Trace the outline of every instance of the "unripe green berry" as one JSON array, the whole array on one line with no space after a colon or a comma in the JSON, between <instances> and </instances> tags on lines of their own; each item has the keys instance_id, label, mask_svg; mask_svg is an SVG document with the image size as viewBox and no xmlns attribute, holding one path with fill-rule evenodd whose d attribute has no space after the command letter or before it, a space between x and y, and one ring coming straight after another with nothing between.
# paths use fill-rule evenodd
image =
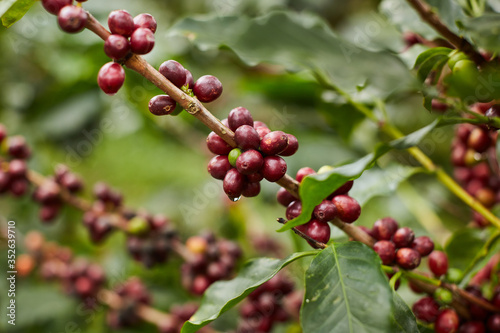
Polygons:
<instances>
[{"instance_id":1,"label":"unripe green berry","mask_svg":"<svg viewBox=\"0 0 500 333\"><path fill-rule=\"evenodd\" d=\"M142 235L148 232L150 228L149 224L144 218L140 217L135 217L130 220L129 221L127 225L127 231L129 234L136 235Z\"/></svg>"},{"instance_id":2,"label":"unripe green berry","mask_svg":"<svg viewBox=\"0 0 500 333\"><path fill-rule=\"evenodd\" d=\"M327 165L325 165L321 167L317 172L319 174L325 173L333 170L334 168L334 167Z\"/></svg>"},{"instance_id":3,"label":"unripe green berry","mask_svg":"<svg viewBox=\"0 0 500 333\"><path fill-rule=\"evenodd\" d=\"M450 304L453 300L453 295L451 291L447 289L443 288L439 288L435 291L434 296L434 297L439 304L445 305Z\"/></svg>"},{"instance_id":4,"label":"unripe green berry","mask_svg":"<svg viewBox=\"0 0 500 333\"><path fill-rule=\"evenodd\" d=\"M228 155L228 159L230 164L234 167L236 167L236 162L237 158L241 155L242 151L240 148L233 148Z\"/></svg>"},{"instance_id":5,"label":"unripe green berry","mask_svg":"<svg viewBox=\"0 0 500 333\"><path fill-rule=\"evenodd\" d=\"M446 280L451 283L458 283L462 280L463 276L463 272L459 269L455 268L449 268L446 275Z\"/></svg>"},{"instance_id":6,"label":"unripe green berry","mask_svg":"<svg viewBox=\"0 0 500 333\"><path fill-rule=\"evenodd\" d=\"M457 62L463 60L470 60L464 53L457 50L456 50L452 52L451 52L447 63L451 70L452 69L453 70Z\"/></svg>"}]
</instances>

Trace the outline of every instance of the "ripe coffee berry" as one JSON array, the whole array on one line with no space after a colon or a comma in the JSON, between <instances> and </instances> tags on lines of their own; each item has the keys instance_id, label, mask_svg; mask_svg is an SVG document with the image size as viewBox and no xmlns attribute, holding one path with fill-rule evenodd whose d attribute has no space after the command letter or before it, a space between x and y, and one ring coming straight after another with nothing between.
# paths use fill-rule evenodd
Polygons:
<instances>
[{"instance_id":1,"label":"ripe coffee berry","mask_svg":"<svg viewBox=\"0 0 500 333\"><path fill-rule=\"evenodd\" d=\"M373 227L372 230L373 233L375 238L379 240L391 240L392 236L394 235L398 228L398 224L397 223L394 219L389 217L385 217L375 222Z\"/></svg>"},{"instance_id":2,"label":"ripe coffee berry","mask_svg":"<svg viewBox=\"0 0 500 333\"><path fill-rule=\"evenodd\" d=\"M146 28L137 28L132 34L130 38L130 47L133 53L137 54L142 55L149 53L153 49L155 42L154 33L150 29Z\"/></svg>"},{"instance_id":3,"label":"ripe coffee berry","mask_svg":"<svg viewBox=\"0 0 500 333\"><path fill-rule=\"evenodd\" d=\"M15 159L10 162L8 166L8 170L12 178L20 178L25 176L27 171L27 165L25 161L21 159Z\"/></svg>"},{"instance_id":4,"label":"ripe coffee berry","mask_svg":"<svg viewBox=\"0 0 500 333\"><path fill-rule=\"evenodd\" d=\"M208 171L211 175L213 177L216 179L223 180L227 172L232 168L231 164L230 164L227 156L223 155L219 155L212 158L208 165Z\"/></svg>"},{"instance_id":5,"label":"ripe coffee berry","mask_svg":"<svg viewBox=\"0 0 500 333\"><path fill-rule=\"evenodd\" d=\"M337 213L337 209L335 204L332 201L328 200L323 200L319 205L314 208L313 214L316 219L321 222L327 222L332 220L336 217Z\"/></svg>"},{"instance_id":6,"label":"ripe coffee berry","mask_svg":"<svg viewBox=\"0 0 500 333\"><path fill-rule=\"evenodd\" d=\"M286 218L289 220L293 219L297 217L301 214L302 206L301 201L299 200L295 200L289 204L286 210Z\"/></svg>"},{"instance_id":7,"label":"ripe coffee berry","mask_svg":"<svg viewBox=\"0 0 500 333\"><path fill-rule=\"evenodd\" d=\"M126 37L130 37L134 31L135 27L134 26L134 22L132 17L127 11L123 10L116 10L112 11L108 17L108 24L109 28L113 34L119 34Z\"/></svg>"},{"instance_id":8,"label":"ripe coffee berry","mask_svg":"<svg viewBox=\"0 0 500 333\"><path fill-rule=\"evenodd\" d=\"M438 277L446 274L446 273L448 269L448 259L445 253L440 251L434 251L429 255L428 262L429 268L434 275Z\"/></svg>"},{"instance_id":9,"label":"ripe coffee berry","mask_svg":"<svg viewBox=\"0 0 500 333\"><path fill-rule=\"evenodd\" d=\"M394 245L391 241L383 240L376 242L373 247L374 251L378 254L381 259L383 264L386 265L391 265L393 262L396 256L396 249Z\"/></svg>"},{"instance_id":10,"label":"ripe coffee berry","mask_svg":"<svg viewBox=\"0 0 500 333\"><path fill-rule=\"evenodd\" d=\"M331 232L330 227L328 223L321 222L317 220L314 219L307 223L307 228L305 234L317 241L325 244L329 241Z\"/></svg>"},{"instance_id":11,"label":"ripe coffee berry","mask_svg":"<svg viewBox=\"0 0 500 333\"><path fill-rule=\"evenodd\" d=\"M2 124L0 124L0 142L2 142L7 136L7 131L6 127Z\"/></svg>"},{"instance_id":12,"label":"ripe coffee berry","mask_svg":"<svg viewBox=\"0 0 500 333\"><path fill-rule=\"evenodd\" d=\"M439 313L439 304L431 297L425 297L415 302L412 307L412 311L414 312L416 318L424 322L431 323L435 322Z\"/></svg>"},{"instance_id":13,"label":"ripe coffee berry","mask_svg":"<svg viewBox=\"0 0 500 333\"><path fill-rule=\"evenodd\" d=\"M239 172L244 175L252 174L257 172L263 167L264 163L264 159L260 153L254 149L250 149L242 153L236 160L236 167Z\"/></svg>"},{"instance_id":14,"label":"ripe coffee berry","mask_svg":"<svg viewBox=\"0 0 500 333\"><path fill-rule=\"evenodd\" d=\"M245 182L244 176L238 172L236 168L231 168L226 174L223 181L223 189L230 199L235 199L240 197L244 188Z\"/></svg>"},{"instance_id":15,"label":"ripe coffee berry","mask_svg":"<svg viewBox=\"0 0 500 333\"><path fill-rule=\"evenodd\" d=\"M333 198L332 201L335 205L337 209L337 217L342 221L347 223L351 223L355 221L359 218L361 212L361 208L358 202L353 198L349 196L345 195L338 195Z\"/></svg>"},{"instance_id":16,"label":"ripe coffee berry","mask_svg":"<svg viewBox=\"0 0 500 333\"><path fill-rule=\"evenodd\" d=\"M274 131L264 136L260 144L261 151L267 155L276 155L282 152L287 148L288 144L288 137L285 132L279 131Z\"/></svg>"},{"instance_id":17,"label":"ripe coffee berry","mask_svg":"<svg viewBox=\"0 0 500 333\"><path fill-rule=\"evenodd\" d=\"M228 116L228 124L229 128L233 131L236 131L236 129L243 125L246 125L253 126L253 120L252 116L249 111L249 110L243 107L238 107L231 110Z\"/></svg>"},{"instance_id":18,"label":"ripe coffee berry","mask_svg":"<svg viewBox=\"0 0 500 333\"><path fill-rule=\"evenodd\" d=\"M313 174L317 173L312 168L308 167L304 167L300 169L299 168L295 178L300 184L305 176Z\"/></svg>"},{"instance_id":19,"label":"ripe coffee berry","mask_svg":"<svg viewBox=\"0 0 500 333\"><path fill-rule=\"evenodd\" d=\"M210 75L206 75L199 78L195 83L193 88L193 92L196 97L202 102L206 103L211 102L215 100L222 94L223 88L221 82L214 76Z\"/></svg>"},{"instance_id":20,"label":"ripe coffee berry","mask_svg":"<svg viewBox=\"0 0 500 333\"><path fill-rule=\"evenodd\" d=\"M185 71L186 73L186 80L183 86L184 86L188 89L192 89L194 86L194 80L192 74L189 70L186 69Z\"/></svg>"},{"instance_id":21,"label":"ripe coffee berry","mask_svg":"<svg viewBox=\"0 0 500 333\"><path fill-rule=\"evenodd\" d=\"M145 13L143 13L138 15L133 19L134 25L134 29L142 28L146 28L151 30L154 34L156 31L157 27L157 23L153 16L149 14Z\"/></svg>"},{"instance_id":22,"label":"ripe coffee berry","mask_svg":"<svg viewBox=\"0 0 500 333\"><path fill-rule=\"evenodd\" d=\"M214 132L211 132L208 136L206 140L208 149L213 153L217 155L228 155L231 151L233 148L226 143L223 139Z\"/></svg>"},{"instance_id":23,"label":"ripe coffee berry","mask_svg":"<svg viewBox=\"0 0 500 333\"><path fill-rule=\"evenodd\" d=\"M159 72L166 78L179 88L186 84L187 78L187 70L178 62L174 60L169 60L162 63L159 68Z\"/></svg>"},{"instance_id":24,"label":"ripe coffee berry","mask_svg":"<svg viewBox=\"0 0 500 333\"><path fill-rule=\"evenodd\" d=\"M282 156L290 156L294 155L297 151L299 147L298 141L296 137L290 134L286 134L288 138L288 144L286 149L279 154Z\"/></svg>"},{"instance_id":25,"label":"ripe coffee berry","mask_svg":"<svg viewBox=\"0 0 500 333\"><path fill-rule=\"evenodd\" d=\"M115 34L111 34L107 39L104 44L104 51L107 56L111 58L116 60L125 57L128 53L130 49L130 45L128 39L121 35Z\"/></svg>"},{"instance_id":26,"label":"ripe coffee berry","mask_svg":"<svg viewBox=\"0 0 500 333\"><path fill-rule=\"evenodd\" d=\"M456 312L452 309L446 309L441 311L437 318L435 322L435 329L436 333L453 333L458 331L460 321L459 317Z\"/></svg>"},{"instance_id":27,"label":"ripe coffee berry","mask_svg":"<svg viewBox=\"0 0 500 333\"><path fill-rule=\"evenodd\" d=\"M242 195L246 197L256 197L260 192L261 188L260 183L256 182L246 182L242 191Z\"/></svg>"},{"instance_id":28,"label":"ripe coffee berry","mask_svg":"<svg viewBox=\"0 0 500 333\"><path fill-rule=\"evenodd\" d=\"M71 0L42 0L42 4L45 9L50 13L56 15L57 15L62 8L68 5L71 5L73 1Z\"/></svg>"},{"instance_id":29,"label":"ripe coffee berry","mask_svg":"<svg viewBox=\"0 0 500 333\"><path fill-rule=\"evenodd\" d=\"M111 95L115 94L120 89L124 82L125 78L125 72L121 65L113 62L110 62L104 65L103 65L98 74L98 85L106 94Z\"/></svg>"},{"instance_id":30,"label":"ripe coffee berry","mask_svg":"<svg viewBox=\"0 0 500 333\"><path fill-rule=\"evenodd\" d=\"M264 158L264 164L262 170L264 178L270 182L275 182L282 178L286 173L287 169L287 165L285 161L281 157L275 156L268 156Z\"/></svg>"},{"instance_id":31,"label":"ripe coffee berry","mask_svg":"<svg viewBox=\"0 0 500 333\"><path fill-rule=\"evenodd\" d=\"M8 152L12 157L22 159L26 159L30 156L31 152L23 136L12 136L7 139Z\"/></svg>"},{"instance_id":32,"label":"ripe coffee berry","mask_svg":"<svg viewBox=\"0 0 500 333\"><path fill-rule=\"evenodd\" d=\"M150 112L153 114L158 116L167 115L171 114L175 109L177 105L175 100L168 95L157 95L150 100L148 107Z\"/></svg>"},{"instance_id":33,"label":"ripe coffee berry","mask_svg":"<svg viewBox=\"0 0 500 333\"><path fill-rule=\"evenodd\" d=\"M428 237L426 236L422 236L415 238L412 244L412 248L419 252L421 256L426 256L430 254L433 250L434 248L434 244L432 240Z\"/></svg>"},{"instance_id":34,"label":"ripe coffee berry","mask_svg":"<svg viewBox=\"0 0 500 333\"><path fill-rule=\"evenodd\" d=\"M240 148L245 150L248 149L259 149L260 139L258 132L251 126L247 125L243 125L236 129L235 134L235 140L237 144Z\"/></svg>"},{"instance_id":35,"label":"ripe coffee berry","mask_svg":"<svg viewBox=\"0 0 500 333\"><path fill-rule=\"evenodd\" d=\"M491 143L491 139L489 132L479 127L475 127L472 131L469 136L467 142L468 147L471 148L480 153L484 152L490 147Z\"/></svg>"},{"instance_id":36,"label":"ripe coffee berry","mask_svg":"<svg viewBox=\"0 0 500 333\"><path fill-rule=\"evenodd\" d=\"M417 251L410 248L400 248L396 253L396 263L401 267L404 269L410 270L414 269L419 266L421 260L421 256L420 255Z\"/></svg>"},{"instance_id":37,"label":"ripe coffee berry","mask_svg":"<svg viewBox=\"0 0 500 333\"><path fill-rule=\"evenodd\" d=\"M458 333L486 333L486 329L484 324L480 321L470 321L461 325L458 331Z\"/></svg>"},{"instance_id":38,"label":"ripe coffee berry","mask_svg":"<svg viewBox=\"0 0 500 333\"><path fill-rule=\"evenodd\" d=\"M490 316L487 321L487 327L489 331L487 332L496 333L500 333L500 314L497 313Z\"/></svg>"},{"instance_id":39,"label":"ripe coffee berry","mask_svg":"<svg viewBox=\"0 0 500 333\"><path fill-rule=\"evenodd\" d=\"M277 202L286 207L293 201L297 199L284 188L280 188L277 193Z\"/></svg>"},{"instance_id":40,"label":"ripe coffee berry","mask_svg":"<svg viewBox=\"0 0 500 333\"><path fill-rule=\"evenodd\" d=\"M398 229L393 236L392 240L397 248L407 247L411 247L412 244L414 240L414 233L411 229L407 227L403 227L403 228Z\"/></svg>"},{"instance_id":41,"label":"ripe coffee berry","mask_svg":"<svg viewBox=\"0 0 500 333\"><path fill-rule=\"evenodd\" d=\"M82 31L84 28L88 18L88 14L82 7L69 5L71 6L66 6L62 8L59 12L58 17L58 23L61 29L66 32L71 33L76 33Z\"/></svg>"}]
</instances>

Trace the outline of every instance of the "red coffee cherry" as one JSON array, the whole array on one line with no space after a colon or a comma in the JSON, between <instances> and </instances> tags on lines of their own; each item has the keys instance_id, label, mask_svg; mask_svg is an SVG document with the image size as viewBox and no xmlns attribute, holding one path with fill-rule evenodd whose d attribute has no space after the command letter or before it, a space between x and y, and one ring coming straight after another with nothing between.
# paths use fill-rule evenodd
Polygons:
<instances>
[{"instance_id":1,"label":"red coffee cherry","mask_svg":"<svg viewBox=\"0 0 500 333\"><path fill-rule=\"evenodd\" d=\"M244 150L249 149L258 149L260 144L260 138L258 132L251 126L247 125L243 125L236 129L235 134L235 139L236 143L240 148Z\"/></svg>"},{"instance_id":2,"label":"red coffee cherry","mask_svg":"<svg viewBox=\"0 0 500 333\"><path fill-rule=\"evenodd\" d=\"M293 201L297 199L284 188L280 188L277 193L277 202L286 207Z\"/></svg>"},{"instance_id":3,"label":"red coffee cherry","mask_svg":"<svg viewBox=\"0 0 500 333\"><path fill-rule=\"evenodd\" d=\"M58 23L61 29L66 32L71 33L76 33L82 31L85 27L88 18L88 14L82 7L69 5L71 6L66 6L62 8L59 12L58 17Z\"/></svg>"},{"instance_id":4,"label":"red coffee cherry","mask_svg":"<svg viewBox=\"0 0 500 333\"><path fill-rule=\"evenodd\" d=\"M459 316L457 314L453 309L446 309L441 311L437 318L435 322L435 329L436 333L452 333L457 332L460 322Z\"/></svg>"},{"instance_id":5,"label":"red coffee cherry","mask_svg":"<svg viewBox=\"0 0 500 333\"><path fill-rule=\"evenodd\" d=\"M433 251L429 256L428 260L428 264L429 268L434 275L438 277L446 274L448 269L448 259L445 253L440 251Z\"/></svg>"},{"instance_id":6,"label":"red coffee cherry","mask_svg":"<svg viewBox=\"0 0 500 333\"><path fill-rule=\"evenodd\" d=\"M213 153L219 155L226 155L230 153L233 148L230 146L220 137L214 132L211 132L208 136L206 141L208 149Z\"/></svg>"},{"instance_id":7,"label":"red coffee cherry","mask_svg":"<svg viewBox=\"0 0 500 333\"><path fill-rule=\"evenodd\" d=\"M393 218L389 217L385 217L375 222L372 230L374 235L376 239L381 240L391 240L392 236L394 235L398 228L398 224L397 223Z\"/></svg>"},{"instance_id":8,"label":"red coffee cherry","mask_svg":"<svg viewBox=\"0 0 500 333\"><path fill-rule=\"evenodd\" d=\"M149 53L153 49L155 42L154 33L150 29L146 28L137 28L132 34L130 38L130 47L133 53L137 54L142 55Z\"/></svg>"},{"instance_id":9,"label":"red coffee cherry","mask_svg":"<svg viewBox=\"0 0 500 333\"><path fill-rule=\"evenodd\" d=\"M467 141L467 145L470 149L471 148L480 153L485 152L490 146L492 141L488 131L479 127L475 127L472 131L469 136Z\"/></svg>"},{"instance_id":10,"label":"red coffee cherry","mask_svg":"<svg viewBox=\"0 0 500 333\"><path fill-rule=\"evenodd\" d=\"M286 134L288 138L288 145L286 149L279 154L279 155L284 156L290 156L294 155L297 151L299 147L298 141L296 137L290 134Z\"/></svg>"},{"instance_id":11,"label":"red coffee cherry","mask_svg":"<svg viewBox=\"0 0 500 333\"><path fill-rule=\"evenodd\" d=\"M431 323L435 322L439 314L439 304L431 297L425 297L415 302L412 307L412 311L414 312L416 318L422 321L427 323Z\"/></svg>"},{"instance_id":12,"label":"red coffee cherry","mask_svg":"<svg viewBox=\"0 0 500 333\"><path fill-rule=\"evenodd\" d=\"M393 236L392 240L396 247L399 248L407 247L411 247L414 240L414 233L411 229L407 227L403 227L403 228L398 229Z\"/></svg>"},{"instance_id":13,"label":"red coffee cherry","mask_svg":"<svg viewBox=\"0 0 500 333\"><path fill-rule=\"evenodd\" d=\"M285 132L279 131L274 131L264 136L260 144L260 148L263 153L267 155L276 155L282 152L287 148L288 144L288 137Z\"/></svg>"},{"instance_id":14,"label":"red coffee cherry","mask_svg":"<svg viewBox=\"0 0 500 333\"><path fill-rule=\"evenodd\" d=\"M253 126L253 119L251 114L249 110L243 107L238 107L231 110L228 116L228 125L229 127L232 131L236 131L236 129L243 125L246 125Z\"/></svg>"},{"instance_id":15,"label":"red coffee cherry","mask_svg":"<svg viewBox=\"0 0 500 333\"><path fill-rule=\"evenodd\" d=\"M124 10L115 10L110 13L108 17L108 25L110 30L112 34L118 34L126 37L130 37L135 30L134 23L132 16L128 12Z\"/></svg>"},{"instance_id":16,"label":"red coffee cherry","mask_svg":"<svg viewBox=\"0 0 500 333\"><path fill-rule=\"evenodd\" d=\"M145 28L150 29L154 34L156 31L157 27L157 23L153 16L149 14L145 13L144 13L137 15L133 20L134 24L134 28L135 30L139 28Z\"/></svg>"},{"instance_id":17,"label":"red coffee cherry","mask_svg":"<svg viewBox=\"0 0 500 333\"><path fill-rule=\"evenodd\" d=\"M412 248L419 252L422 257L427 256L432 252L434 248L434 244L432 240L429 237L425 236L421 236L416 238L415 238L412 244Z\"/></svg>"},{"instance_id":18,"label":"red coffee cherry","mask_svg":"<svg viewBox=\"0 0 500 333\"><path fill-rule=\"evenodd\" d=\"M202 102L207 103L211 102L217 99L221 95L223 90L222 83L214 76L210 75L206 75L199 78L195 83L193 88L193 92L196 97Z\"/></svg>"},{"instance_id":19,"label":"red coffee cherry","mask_svg":"<svg viewBox=\"0 0 500 333\"><path fill-rule=\"evenodd\" d=\"M458 331L458 333L486 333L486 328L482 321L470 321L461 325Z\"/></svg>"},{"instance_id":20,"label":"red coffee cherry","mask_svg":"<svg viewBox=\"0 0 500 333\"><path fill-rule=\"evenodd\" d=\"M313 239L321 243L328 243L331 233L330 227L328 223L321 222L315 219L314 219L307 223L307 228L305 234L307 235Z\"/></svg>"},{"instance_id":21,"label":"red coffee cherry","mask_svg":"<svg viewBox=\"0 0 500 333\"><path fill-rule=\"evenodd\" d=\"M130 46L129 42L127 38L121 35L115 34L111 34L107 39L104 44L104 51L107 56L113 59L117 60L123 58L127 55L130 50Z\"/></svg>"},{"instance_id":22,"label":"red coffee cherry","mask_svg":"<svg viewBox=\"0 0 500 333\"><path fill-rule=\"evenodd\" d=\"M329 200L323 200L319 205L314 208L313 214L316 219L321 222L327 222L332 220L336 217L337 213L337 208L335 204L331 201Z\"/></svg>"},{"instance_id":23,"label":"red coffee cherry","mask_svg":"<svg viewBox=\"0 0 500 333\"><path fill-rule=\"evenodd\" d=\"M264 164L264 159L260 153L261 152L251 149L244 152L237 158L236 163L236 167L239 172L244 175L247 175L255 173L261 170Z\"/></svg>"},{"instance_id":24,"label":"red coffee cherry","mask_svg":"<svg viewBox=\"0 0 500 333\"><path fill-rule=\"evenodd\" d=\"M337 210L337 217L342 221L347 223L351 223L357 220L361 213L361 208L358 202L353 198L349 196L345 195L338 195L333 198L332 201L336 206Z\"/></svg>"},{"instance_id":25,"label":"red coffee cherry","mask_svg":"<svg viewBox=\"0 0 500 333\"><path fill-rule=\"evenodd\" d=\"M72 5L72 0L43 0L41 1L43 6L48 12L52 14L57 15L62 8L68 5Z\"/></svg>"},{"instance_id":26,"label":"red coffee cherry","mask_svg":"<svg viewBox=\"0 0 500 333\"><path fill-rule=\"evenodd\" d=\"M177 105L175 100L171 97L168 95L157 95L150 100L148 107L150 112L153 114L158 116L167 115L171 114L175 109Z\"/></svg>"},{"instance_id":27,"label":"red coffee cherry","mask_svg":"<svg viewBox=\"0 0 500 333\"><path fill-rule=\"evenodd\" d=\"M421 260L421 256L420 255L417 251L410 248L400 248L396 253L396 263L401 267L404 269L410 270L414 269L419 266Z\"/></svg>"},{"instance_id":28,"label":"red coffee cherry","mask_svg":"<svg viewBox=\"0 0 500 333\"><path fill-rule=\"evenodd\" d=\"M374 251L378 254L381 259L383 264L386 265L391 265L393 262L396 256L396 249L394 245L391 241L383 240L376 242L373 247Z\"/></svg>"},{"instance_id":29,"label":"red coffee cherry","mask_svg":"<svg viewBox=\"0 0 500 333\"><path fill-rule=\"evenodd\" d=\"M302 204L300 200L294 200L296 201L292 201L288 206L286 210L286 218L289 220L291 220L297 217L301 214L302 206Z\"/></svg>"},{"instance_id":30,"label":"red coffee cherry","mask_svg":"<svg viewBox=\"0 0 500 333\"><path fill-rule=\"evenodd\" d=\"M259 195L260 193L261 188L260 183L256 182L246 182L242 191L242 195L246 197L255 197Z\"/></svg>"},{"instance_id":31,"label":"red coffee cherry","mask_svg":"<svg viewBox=\"0 0 500 333\"><path fill-rule=\"evenodd\" d=\"M287 165L285 161L281 157L275 156L268 156L264 158L264 164L262 170L264 178L270 182L275 182L282 178L286 173L287 169Z\"/></svg>"},{"instance_id":32,"label":"red coffee cherry","mask_svg":"<svg viewBox=\"0 0 500 333\"><path fill-rule=\"evenodd\" d=\"M115 94L120 89L124 82L125 78L125 71L120 64L112 62L110 62L104 65L103 65L98 74L98 85L106 94L111 95Z\"/></svg>"},{"instance_id":33,"label":"red coffee cherry","mask_svg":"<svg viewBox=\"0 0 500 333\"><path fill-rule=\"evenodd\" d=\"M295 178L300 184L305 176L313 174L317 173L312 168L308 167L304 167L300 169L299 168Z\"/></svg>"},{"instance_id":34,"label":"red coffee cherry","mask_svg":"<svg viewBox=\"0 0 500 333\"><path fill-rule=\"evenodd\" d=\"M179 88L186 84L188 71L178 62L174 60L169 60L162 63L159 68L159 72L166 78Z\"/></svg>"},{"instance_id":35,"label":"red coffee cherry","mask_svg":"<svg viewBox=\"0 0 500 333\"><path fill-rule=\"evenodd\" d=\"M225 192L231 199L235 199L240 197L244 188L245 182L244 176L238 172L236 168L231 168L226 174L223 181L223 188Z\"/></svg>"}]
</instances>

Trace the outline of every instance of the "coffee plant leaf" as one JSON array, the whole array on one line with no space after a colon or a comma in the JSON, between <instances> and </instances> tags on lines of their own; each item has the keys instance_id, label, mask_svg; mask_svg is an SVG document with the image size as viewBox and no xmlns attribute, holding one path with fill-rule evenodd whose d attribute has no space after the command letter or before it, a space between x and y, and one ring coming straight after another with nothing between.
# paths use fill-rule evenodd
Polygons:
<instances>
[{"instance_id":1,"label":"coffee plant leaf","mask_svg":"<svg viewBox=\"0 0 500 333\"><path fill-rule=\"evenodd\" d=\"M279 232L289 230L293 227L304 224L308 222L315 207L333 192L347 181L359 178L365 170L372 168L377 160L386 153L392 149L404 150L417 145L430 131L438 125L439 120L435 120L434 122L402 138L392 141L387 144L380 144L375 151L352 163L343 165L326 172L305 177L302 181L299 189L300 197L302 201L302 213L296 218L287 222L283 227L278 230Z\"/></svg>"},{"instance_id":2,"label":"coffee plant leaf","mask_svg":"<svg viewBox=\"0 0 500 333\"><path fill-rule=\"evenodd\" d=\"M473 42L482 48L492 52L500 52L500 36L498 33L498 29L500 29L500 14L496 13L488 13L480 17L471 18L464 22L464 24Z\"/></svg>"},{"instance_id":3,"label":"coffee plant leaf","mask_svg":"<svg viewBox=\"0 0 500 333\"><path fill-rule=\"evenodd\" d=\"M443 48L433 48L422 53L418 56L414 66L417 70L417 76L420 82L424 82L431 72L436 72L436 77L439 78L439 74L446 63L449 55L452 51L451 49L442 47Z\"/></svg>"},{"instance_id":4,"label":"coffee plant leaf","mask_svg":"<svg viewBox=\"0 0 500 333\"><path fill-rule=\"evenodd\" d=\"M258 287L272 278L284 267L294 261L303 257L318 254L317 250L316 251L302 252L292 254L284 259L260 258L252 260L246 263L236 278L228 281L220 281L213 284L208 288L204 295L198 310L183 327L181 333L188 333L195 332L216 319L221 315L236 305Z\"/></svg>"},{"instance_id":5,"label":"coffee plant leaf","mask_svg":"<svg viewBox=\"0 0 500 333\"><path fill-rule=\"evenodd\" d=\"M449 264L452 267L464 270L469 266L479 251L492 234L492 229L482 229L462 228L453 233L447 242L444 249L448 256Z\"/></svg>"},{"instance_id":6,"label":"coffee plant leaf","mask_svg":"<svg viewBox=\"0 0 500 333\"><path fill-rule=\"evenodd\" d=\"M394 306L393 315L394 321L396 325L395 332L418 332L423 333L420 328L417 324L416 319L413 313L407 304L397 292L393 290L393 296Z\"/></svg>"},{"instance_id":7,"label":"coffee plant leaf","mask_svg":"<svg viewBox=\"0 0 500 333\"><path fill-rule=\"evenodd\" d=\"M382 269L380 260L376 253L364 244L357 242L349 242L345 243L336 243L322 251L315 257L306 273L306 287L304 299L301 310L301 321L304 332L367 332L371 333L386 332L410 332L407 328L412 327L416 328L414 317L408 316L407 310L398 301L398 311L395 311L396 307L393 292ZM413 320L412 324L408 324L407 320Z\"/></svg>"},{"instance_id":8,"label":"coffee plant leaf","mask_svg":"<svg viewBox=\"0 0 500 333\"><path fill-rule=\"evenodd\" d=\"M2 25L8 28L9 27L22 18L36 1L34 0L5 0L0 2L0 14Z\"/></svg>"},{"instance_id":9,"label":"coffee plant leaf","mask_svg":"<svg viewBox=\"0 0 500 333\"><path fill-rule=\"evenodd\" d=\"M224 47L230 48L246 64L252 66L262 63L271 63L280 65L291 71L308 70L326 75L330 81L342 89L354 94L360 91L382 98L402 89L408 88L413 81L410 73L400 59L387 51L373 52L361 48L339 37L321 17L310 14L280 11L270 13L264 16L253 19L242 17L216 17L188 18L180 21L171 28L171 34L185 36L202 50ZM380 68L392 68L381 76Z\"/></svg>"}]
</instances>

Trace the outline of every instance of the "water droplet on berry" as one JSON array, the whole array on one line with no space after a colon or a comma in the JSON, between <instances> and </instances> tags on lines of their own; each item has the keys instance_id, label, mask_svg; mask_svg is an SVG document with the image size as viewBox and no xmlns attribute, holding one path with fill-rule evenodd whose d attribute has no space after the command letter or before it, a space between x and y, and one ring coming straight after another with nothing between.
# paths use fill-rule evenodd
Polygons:
<instances>
[{"instance_id":1,"label":"water droplet on berry","mask_svg":"<svg viewBox=\"0 0 500 333\"><path fill-rule=\"evenodd\" d=\"M230 198L230 200L233 200L231 201L236 202L240 200L241 198L241 196L233 198Z\"/></svg>"}]
</instances>

